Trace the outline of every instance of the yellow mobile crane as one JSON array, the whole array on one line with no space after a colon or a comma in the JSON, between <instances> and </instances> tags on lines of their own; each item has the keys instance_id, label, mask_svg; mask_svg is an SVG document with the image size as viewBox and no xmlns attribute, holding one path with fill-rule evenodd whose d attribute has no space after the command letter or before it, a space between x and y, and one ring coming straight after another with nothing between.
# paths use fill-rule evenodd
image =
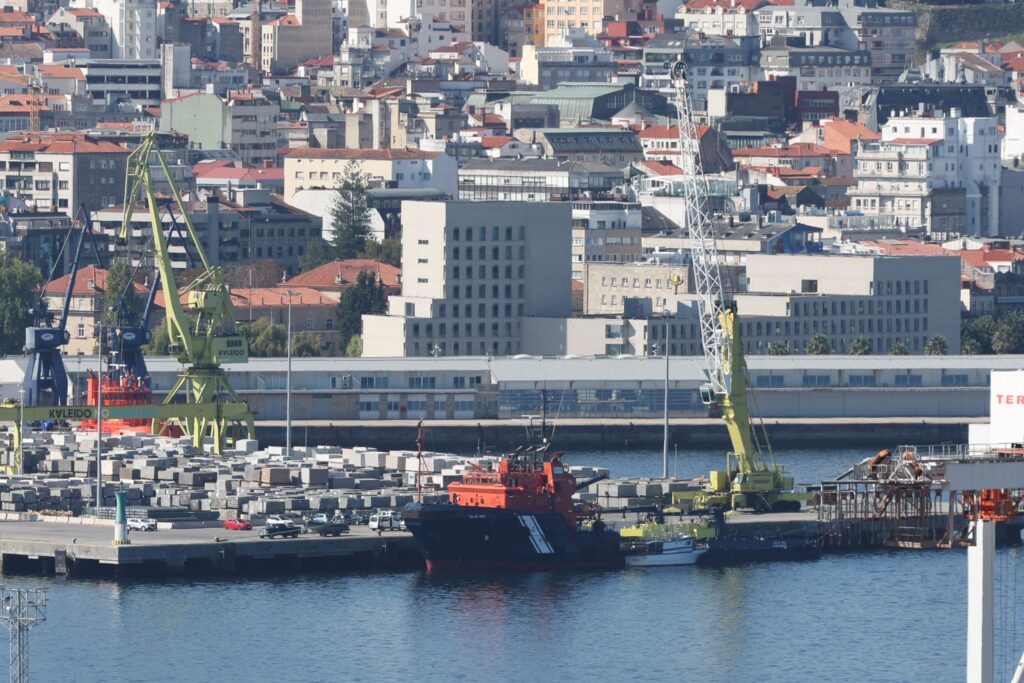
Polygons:
<instances>
[{"instance_id":1,"label":"yellow mobile crane","mask_svg":"<svg viewBox=\"0 0 1024 683\"><path fill-rule=\"evenodd\" d=\"M137 202L144 201L149 214L152 231L153 257L158 268L165 305L171 352L179 357L186 366L164 400L165 405L173 404L181 390L185 389L188 403L198 406L216 406L214 411L183 411L178 423L186 434L191 435L196 446L201 447L205 436L212 436L218 453L225 440L228 423L243 424L250 439L255 433L253 416L229 384L221 364L246 362L248 358L247 339L234 330L234 309L219 267L211 266L166 161L156 145L156 134L151 132L129 156L122 224L118 237L121 242L130 238L131 221ZM177 286L161 217L161 207L154 190L151 165L156 160L171 189L173 204L184 222L188 241L204 271L180 291ZM161 428L154 418L154 432Z\"/></svg>"},{"instance_id":2,"label":"yellow mobile crane","mask_svg":"<svg viewBox=\"0 0 1024 683\"><path fill-rule=\"evenodd\" d=\"M774 460L766 437L763 448L753 429L748 401L748 388L739 321L734 302L728 301L723 287L713 226L708 215L708 183L704 175L684 64L681 60L672 66L672 79L676 95L682 175L683 225L688 233L697 299L702 344L709 381L700 387L702 402L720 411L729 433L733 451L726 456L726 469L711 472L709 482L693 498L694 508L723 506L729 509L752 509L760 511L797 511L805 496L793 491L793 481ZM762 453L767 453L768 463L763 458Z\"/></svg>"}]
</instances>

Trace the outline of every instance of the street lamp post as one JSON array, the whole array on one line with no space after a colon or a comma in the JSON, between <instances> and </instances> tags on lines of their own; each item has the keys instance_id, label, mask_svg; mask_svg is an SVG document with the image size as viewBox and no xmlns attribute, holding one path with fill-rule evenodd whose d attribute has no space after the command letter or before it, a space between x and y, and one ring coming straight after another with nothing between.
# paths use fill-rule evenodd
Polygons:
<instances>
[{"instance_id":1,"label":"street lamp post","mask_svg":"<svg viewBox=\"0 0 1024 683\"><path fill-rule=\"evenodd\" d=\"M101 469L102 463L103 395L103 365L102 361L103 355L103 323L99 322L98 326L97 389L96 421L97 427L96 462L96 504L97 516L103 500L102 491L102 473Z\"/></svg>"},{"instance_id":2,"label":"street lamp post","mask_svg":"<svg viewBox=\"0 0 1024 683\"><path fill-rule=\"evenodd\" d=\"M287 331L287 361L286 384L286 457L291 457L292 448L291 396L292 384L292 297L294 293L290 288L287 292L288 298Z\"/></svg>"},{"instance_id":3,"label":"street lamp post","mask_svg":"<svg viewBox=\"0 0 1024 683\"><path fill-rule=\"evenodd\" d=\"M19 390L19 439L15 455L16 459L15 470L17 474L23 474L24 470L23 447L25 436L24 407L24 401L25 389L23 385Z\"/></svg>"}]
</instances>

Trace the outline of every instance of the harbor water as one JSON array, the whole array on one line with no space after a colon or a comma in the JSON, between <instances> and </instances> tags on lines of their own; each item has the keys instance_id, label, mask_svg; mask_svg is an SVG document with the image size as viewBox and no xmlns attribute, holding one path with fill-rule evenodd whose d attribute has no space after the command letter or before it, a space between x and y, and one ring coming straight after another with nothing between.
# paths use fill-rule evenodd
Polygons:
<instances>
[{"instance_id":1,"label":"harbor water","mask_svg":"<svg viewBox=\"0 0 1024 683\"><path fill-rule=\"evenodd\" d=\"M966 559L963 550L904 551L828 555L814 562L755 565L712 570L688 567L568 574L549 573L426 577L422 572L120 582L6 577L10 586L49 587L48 620L31 632L31 673L36 680L221 681L623 681L946 681L963 679L965 651ZM1014 548L997 552L997 680L1008 680L1024 646L1024 610L1016 610L1022 550ZM851 450L786 452L778 454L801 483L835 475L866 454ZM615 476L660 474L661 453L651 452L572 454L568 462L611 467ZM716 452L679 452L678 474L691 477L723 462Z\"/></svg>"}]
</instances>

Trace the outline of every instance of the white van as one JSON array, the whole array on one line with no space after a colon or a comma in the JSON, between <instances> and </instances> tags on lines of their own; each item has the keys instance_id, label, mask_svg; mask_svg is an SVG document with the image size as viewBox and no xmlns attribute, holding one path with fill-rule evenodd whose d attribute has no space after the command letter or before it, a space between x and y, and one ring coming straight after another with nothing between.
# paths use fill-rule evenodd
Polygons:
<instances>
[{"instance_id":1,"label":"white van","mask_svg":"<svg viewBox=\"0 0 1024 683\"><path fill-rule=\"evenodd\" d=\"M376 512L370 516L369 523L370 530L380 531L389 530L399 530L401 527L401 518L400 513L388 510L384 510Z\"/></svg>"}]
</instances>

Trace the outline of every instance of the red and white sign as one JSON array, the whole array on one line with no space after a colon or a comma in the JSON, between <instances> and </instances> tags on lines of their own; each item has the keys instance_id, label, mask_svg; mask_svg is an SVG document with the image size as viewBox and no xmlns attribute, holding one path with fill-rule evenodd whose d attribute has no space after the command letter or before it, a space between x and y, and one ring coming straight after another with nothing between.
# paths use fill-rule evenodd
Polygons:
<instances>
[{"instance_id":1,"label":"red and white sign","mask_svg":"<svg viewBox=\"0 0 1024 683\"><path fill-rule=\"evenodd\" d=\"M990 396L990 412L991 422L988 441L993 444L1024 443L1024 371L993 371L991 375Z\"/></svg>"}]
</instances>

